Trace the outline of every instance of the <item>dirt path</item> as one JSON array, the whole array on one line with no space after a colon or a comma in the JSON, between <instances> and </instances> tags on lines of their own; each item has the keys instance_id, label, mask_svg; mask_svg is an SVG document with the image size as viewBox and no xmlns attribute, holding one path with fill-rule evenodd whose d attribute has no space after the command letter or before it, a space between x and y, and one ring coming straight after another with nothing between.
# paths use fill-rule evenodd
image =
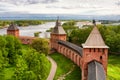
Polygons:
<instances>
[{"instance_id":1,"label":"dirt path","mask_svg":"<svg viewBox=\"0 0 120 80\"><path fill-rule=\"evenodd\" d=\"M47 80L53 80L56 72L57 66L56 62L49 56L47 57L48 59L51 63L51 69L48 77Z\"/></svg>"}]
</instances>

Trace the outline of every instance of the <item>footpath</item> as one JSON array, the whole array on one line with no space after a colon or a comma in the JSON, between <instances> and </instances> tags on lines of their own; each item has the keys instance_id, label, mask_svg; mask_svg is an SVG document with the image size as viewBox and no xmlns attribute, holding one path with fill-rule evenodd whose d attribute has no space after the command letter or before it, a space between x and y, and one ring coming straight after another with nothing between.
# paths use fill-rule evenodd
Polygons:
<instances>
[{"instance_id":1,"label":"footpath","mask_svg":"<svg viewBox=\"0 0 120 80\"><path fill-rule=\"evenodd\" d=\"M47 56L48 59L51 63L51 69L48 77L47 80L53 80L56 72L57 66L56 62L49 56Z\"/></svg>"}]
</instances>

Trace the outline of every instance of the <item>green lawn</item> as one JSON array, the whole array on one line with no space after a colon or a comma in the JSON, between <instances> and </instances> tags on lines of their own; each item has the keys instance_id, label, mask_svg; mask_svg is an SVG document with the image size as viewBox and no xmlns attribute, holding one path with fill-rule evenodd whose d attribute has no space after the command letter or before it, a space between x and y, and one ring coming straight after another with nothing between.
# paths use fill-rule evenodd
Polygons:
<instances>
[{"instance_id":1,"label":"green lawn","mask_svg":"<svg viewBox=\"0 0 120 80\"><path fill-rule=\"evenodd\" d=\"M108 80L120 80L120 55L109 55L108 64L108 70L107 75L108 73Z\"/></svg>"},{"instance_id":2,"label":"green lawn","mask_svg":"<svg viewBox=\"0 0 120 80\"><path fill-rule=\"evenodd\" d=\"M74 71L73 69L72 73L65 77L67 78L64 80L80 80L81 78L81 71L79 67L77 66L75 66Z\"/></svg>"},{"instance_id":3,"label":"green lawn","mask_svg":"<svg viewBox=\"0 0 120 80\"><path fill-rule=\"evenodd\" d=\"M75 67L73 71L68 75L67 75L65 80L80 80L81 78L81 73L80 68L75 65L71 60L62 55L58 53L54 53L49 55L56 61L58 67L57 68L56 74L54 80L57 80L59 76L63 75L68 72L70 71L73 66L74 64L75 66Z\"/></svg>"}]
</instances>

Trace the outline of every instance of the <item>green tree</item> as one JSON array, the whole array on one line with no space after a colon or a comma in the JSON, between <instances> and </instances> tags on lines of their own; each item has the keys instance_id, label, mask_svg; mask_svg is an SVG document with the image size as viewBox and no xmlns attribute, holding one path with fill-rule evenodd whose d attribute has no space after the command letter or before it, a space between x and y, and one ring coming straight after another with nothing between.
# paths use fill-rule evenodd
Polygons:
<instances>
[{"instance_id":1,"label":"green tree","mask_svg":"<svg viewBox=\"0 0 120 80\"><path fill-rule=\"evenodd\" d=\"M26 71L23 76L22 79L23 80L37 80L37 78L36 74L32 71Z\"/></svg>"},{"instance_id":2,"label":"green tree","mask_svg":"<svg viewBox=\"0 0 120 80\"><path fill-rule=\"evenodd\" d=\"M86 28L76 29L71 32L70 37L71 42L81 46L82 43L84 43L89 35L92 28L90 27Z\"/></svg>"},{"instance_id":3,"label":"green tree","mask_svg":"<svg viewBox=\"0 0 120 80\"><path fill-rule=\"evenodd\" d=\"M79 29L76 25L75 27L76 22L74 21L70 21L66 22L62 25L64 29L67 34L67 40L71 42L71 36L70 36L72 31L75 30Z\"/></svg>"},{"instance_id":4,"label":"green tree","mask_svg":"<svg viewBox=\"0 0 120 80\"><path fill-rule=\"evenodd\" d=\"M7 59L8 52L5 50L7 50L6 47L6 41L4 36L0 36L0 69L3 69L6 65L7 67L8 61L8 57Z\"/></svg>"},{"instance_id":5,"label":"green tree","mask_svg":"<svg viewBox=\"0 0 120 80\"><path fill-rule=\"evenodd\" d=\"M40 53L45 53L45 55L47 55L49 51L49 45L47 40L46 39L38 38L34 40L33 41L31 45L32 49L33 48Z\"/></svg>"},{"instance_id":6,"label":"green tree","mask_svg":"<svg viewBox=\"0 0 120 80\"><path fill-rule=\"evenodd\" d=\"M4 57L2 55L2 51L0 49L0 71L2 71L4 67L3 63L4 65Z\"/></svg>"},{"instance_id":7,"label":"green tree","mask_svg":"<svg viewBox=\"0 0 120 80\"><path fill-rule=\"evenodd\" d=\"M16 63L15 68L16 66L14 76L13 75L12 79L19 80L23 80L23 77L25 73L27 70L27 66L26 62L22 56L17 56Z\"/></svg>"},{"instance_id":8,"label":"green tree","mask_svg":"<svg viewBox=\"0 0 120 80\"><path fill-rule=\"evenodd\" d=\"M30 51L29 49L29 54L27 54L25 55L25 59L27 63L28 67L28 70L31 71L33 71L33 73L31 72L31 76L33 74L33 77L35 77L34 74L36 75L37 80L46 80L48 74L47 74L49 70L47 69L49 69L48 66L49 62L44 54L41 53L41 54L37 52L36 51L36 50L31 49Z\"/></svg>"},{"instance_id":9,"label":"green tree","mask_svg":"<svg viewBox=\"0 0 120 80\"><path fill-rule=\"evenodd\" d=\"M111 51L114 52L120 52L120 34L115 34L117 35L107 35L106 38L106 42L108 46L109 46Z\"/></svg>"},{"instance_id":10,"label":"green tree","mask_svg":"<svg viewBox=\"0 0 120 80\"><path fill-rule=\"evenodd\" d=\"M15 73L14 70L11 76L12 77L11 80L46 80L46 79L48 75L49 69L50 69L48 65L50 65L50 64L45 55L41 50L41 53L36 51L36 50L28 46L22 45L21 47L21 44L19 40L15 37L11 36L0 36L0 79L4 80L6 75L6 72L3 71L6 69L12 68L11 67L15 69ZM46 40L42 42L42 43L46 41ZM43 48L42 50L44 51ZM44 46L43 44L42 46Z\"/></svg>"},{"instance_id":11,"label":"green tree","mask_svg":"<svg viewBox=\"0 0 120 80\"><path fill-rule=\"evenodd\" d=\"M8 54L8 56L7 56L9 59L9 63L13 64L17 63L16 62L17 55L21 55L22 54L21 49L22 49L21 44L19 40L20 39L15 38L17 37L11 36L5 36L7 42L6 46Z\"/></svg>"}]
</instances>

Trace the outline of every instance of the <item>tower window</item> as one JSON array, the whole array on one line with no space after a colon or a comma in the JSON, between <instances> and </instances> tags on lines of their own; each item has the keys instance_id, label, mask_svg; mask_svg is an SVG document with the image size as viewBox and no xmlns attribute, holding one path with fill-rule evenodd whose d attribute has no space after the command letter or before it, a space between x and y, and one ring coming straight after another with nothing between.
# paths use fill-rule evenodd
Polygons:
<instances>
[{"instance_id":1,"label":"tower window","mask_svg":"<svg viewBox=\"0 0 120 80\"><path fill-rule=\"evenodd\" d=\"M102 60L102 56L100 56L100 60Z\"/></svg>"},{"instance_id":2,"label":"tower window","mask_svg":"<svg viewBox=\"0 0 120 80\"><path fill-rule=\"evenodd\" d=\"M100 48L98 48L98 52L100 52Z\"/></svg>"},{"instance_id":3,"label":"tower window","mask_svg":"<svg viewBox=\"0 0 120 80\"><path fill-rule=\"evenodd\" d=\"M94 47L94 51L95 53L95 49Z\"/></svg>"},{"instance_id":4,"label":"tower window","mask_svg":"<svg viewBox=\"0 0 120 80\"><path fill-rule=\"evenodd\" d=\"M91 52L91 48L90 47L89 52Z\"/></svg>"},{"instance_id":5,"label":"tower window","mask_svg":"<svg viewBox=\"0 0 120 80\"><path fill-rule=\"evenodd\" d=\"M104 52L104 49L102 49L102 52Z\"/></svg>"}]
</instances>

